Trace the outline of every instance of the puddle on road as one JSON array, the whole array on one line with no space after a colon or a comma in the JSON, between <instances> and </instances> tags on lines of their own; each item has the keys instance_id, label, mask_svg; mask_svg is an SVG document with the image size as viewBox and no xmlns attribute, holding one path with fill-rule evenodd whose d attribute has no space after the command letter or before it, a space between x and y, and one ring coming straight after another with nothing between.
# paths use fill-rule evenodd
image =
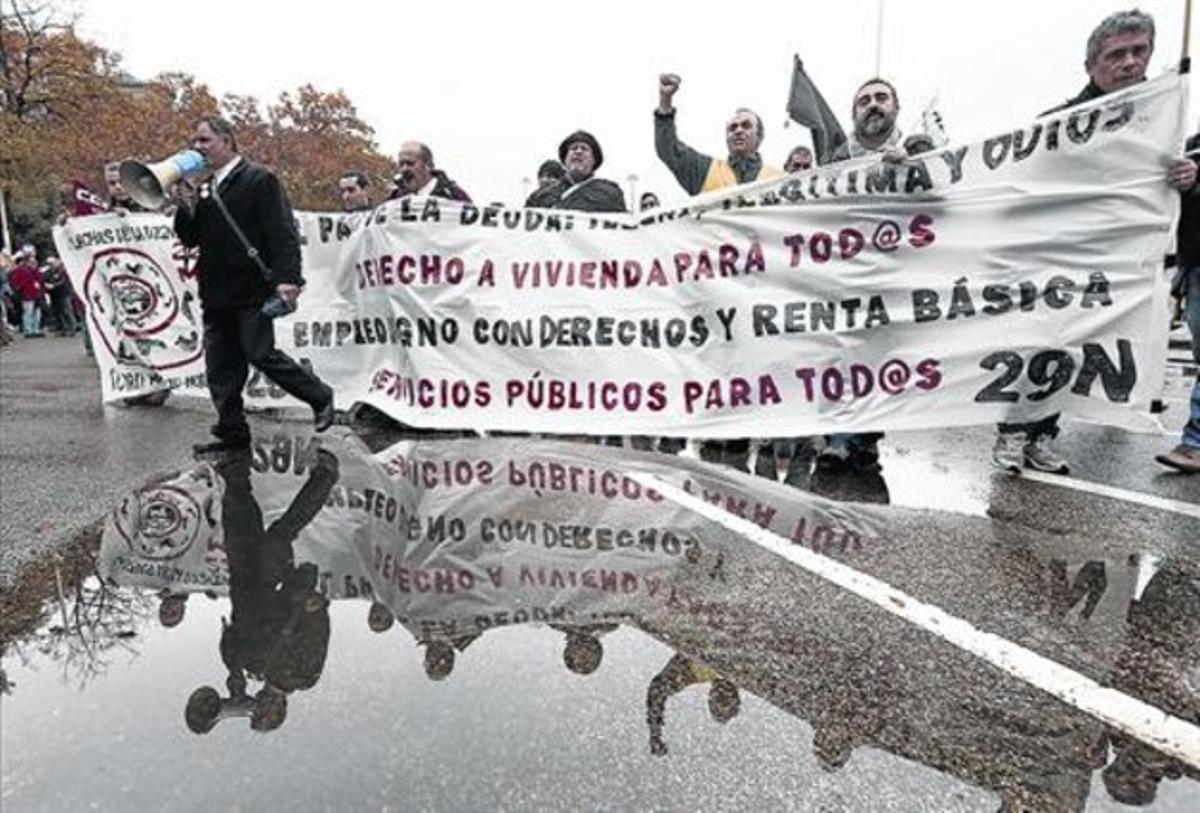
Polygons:
<instances>
[{"instance_id":1,"label":"puddle on road","mask_svg":"<svg viewBox=\"0 0 1200 813\"><path fill-rule=\"evenodd\" d=\"M886 446L882 449L882 461L888 484L891 504L906 507L965 514L980 517L987 516L991 473L978 477L965 477L957 462L952 465L934 460L934 452L905 445L897 448Z\"/></svg>"},{"instance_id":2,"label":"puddle on road","mask_svg":"<svg viewBox=\"0 0 1200 813\"><path fill-rule=\"evenodd\" d=\"M352 440L323 449L307 435L282 435L256 443L253 453L163 475L122 500L73 557L40 566L3 599L3 804L6 811L92 807L520 808L779 807L806 809L1083 810L1154 798L1152 809L1190 811L1200 808L1198 773L888 614L644 488L626 475L635 468L1096 679L1179 716L1200 708L1200 566L1193 560L1043 534L977 517L839 501L699 462L530 439L402 442L372 454ZM873 481L828 487L822 493L868 500L880 493Z\"/></svg>"}]
</instances>

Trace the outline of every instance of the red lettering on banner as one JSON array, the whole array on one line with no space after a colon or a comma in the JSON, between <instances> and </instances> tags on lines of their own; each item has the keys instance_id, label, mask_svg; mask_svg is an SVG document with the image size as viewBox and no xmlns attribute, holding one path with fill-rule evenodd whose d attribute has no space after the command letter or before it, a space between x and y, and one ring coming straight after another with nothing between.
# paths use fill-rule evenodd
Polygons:
<instances>
[{"instance_id":1,"label":"red lettering on banner","mask_svg":"<svg viewBox=\"0 0 1200 813\"><path fill-rule=\"evenodd\" d=\"M706 381L685 380L682 385L682 394L686 411L689 415L701 410L709 411L779 404L782 400L777 384L772 375L760 375L756 381L737 376L726 379L713 379Z\"/></svg>"},{"instance_id":2,"label":"red lettering on banner","mask_svg":"<svg viewBox=\"0 0 1200 813\"><path fill-rule=\"evenodd\" d=\"M444 257L437 254L410 255L406 254L384 254L377 257L366 257L354 265L358 289L381 287L404 286L437 287L461 285L465 277L465 264L462 258L455 256Z\"/></svg>"},{"instance_id":3,"label":"red lettering on banner","mask_svg":"<svg viewBox=\"0 0 1200 813\"><path fill-rule=\"evenodd\" d=\"M943 380L940 360L926 358L911 366L902 359L886 359L877 367L856 363L843 367L836 366L819 369L811 367L797 367L794 375L802 383L805 401L812 402L818 400L830 402L852 401L878 392L888 396L899 395L914 388L925 392L938 388Z\"/></svg>"},{"instance_id":4,"label":"red lettering on banner","mask_svg":"<svg viewBox=\"0 0 1200 813\"><path fill-rule=\"evenodd\" d=\"M848 226L840 229L834 234L824 231L815 231L810 234L797 233L785 236L781 242L789 251L789 267L798 267L804 262L805 250L812 263L821 265L836 259L844 261L849 260L860 254L868 242L862 229ZM870 245L879 252L888 253L895 250L901 238L901 226L893 221L886 220L865 226L866 233L872 234ZM907 241L912 248L921 249L933 244L936 236L933 230L934 217L926 213L920 213L911 218L907 227Z\"/></svg>"},{"instance_id":5,"label":"red lettering on banner","mask_svg":"<svg viewBox=\"0 0 1200 813\"><path fill-rule=\"evenodd\" d=\"M512 285L518 289L563 288L582 288L594 290L663 287L766 272L766 264L761 244L753 241L744 250L732 244L722 244L714 250L704 248L697 251L678 251L664 262L660 257L642 261L635 258L590 260L529 260L513 261L510 266Z\"/></svg>"}]
</instances>

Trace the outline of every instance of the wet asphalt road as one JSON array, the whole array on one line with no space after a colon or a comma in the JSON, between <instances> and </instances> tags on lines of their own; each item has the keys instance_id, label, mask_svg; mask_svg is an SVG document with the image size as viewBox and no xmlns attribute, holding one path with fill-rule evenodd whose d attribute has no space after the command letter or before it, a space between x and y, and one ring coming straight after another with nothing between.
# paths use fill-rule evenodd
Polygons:
<instances>
[{"instance_id":1,"label":"wet asphalt road","mask_svg":"<svg viewBox=\"0 0 1200 813\"><path fill-rule=\"evenodd\" d=\"M11 584L19 564L63 542L102 515L112 501L146 477L191 464L190 443L206 440L212 408L196 400L172 399L165 408L101 406L97 372L76 339L18 340L0 351L0 553L0 587ZM881 444L886 490L892 504L982 515L989 509L1011 513L1036 526L1077 529L1086 535L1088 526L1171 531L1179 516L1120 501L1023 481L995 473L989 464L993 434L985 426L929 432L893 433ZM1200 504L1200 478L1180 476L1159 466L1152 458L1177 443L1177 434L1136 435L1102 427L1069 425L1058 443L1078 479ZM1185 418L1189 368L1176 364L1170 372L1164 426L1179 426ZM262 431L269 431L270 421L261 421ZM1183 359L1184 353L1177 349L1171 355Z\"/></svg>"},{"instance_id":2,"label":"wet asphalt road","mask_svg":"<svg viewBox=\"0 0 1200 813\"><path fill-rule=\"evenodd\" d=\"M267 521L291 516L293 561L317 563L316 592L330 599L327 624L309 635L292 626L287 671L244 654L264 651L274 598L191 595L181 625L160 624L163 582L102 590L90 573L97 553L65 560L54 579L35 570L10 593L1 638L11 694L3 699L3 803L5 810L266 807L305 809L778 808L808 810L1116 810L1120 799L1174 812L1200 809L1197 770L1164 757L1111 727L675 504L574 489L533 488L536 463L617 472L638 468L768 525L770 530L1125 694L1193 722L1200 719L1200 521L1200 480L1167 474L1151 458L1175 440L1072 425L1059 443L1078 480L1178 500L1175 511L991 472L987 429L889 435L881 478L810 477L800 489L701 464L596 447L529 441L470 441L389 447L390 437L370 438L378 459L340 428L324 444L339 460L337 483L322 482L297 452L310 444L301 423L261 423L250 470L222 469L226 527L246 512L233 498L242 482ZM152 475L197 468L187 451L209 420L202 405L146 410L100 409L91 368L71 356L65 339L2 350L3 562L10 568L97 518ZM268 733L251 731L247 703L228 702L215 729L198 737L184 723L185 702L204 684L226 697L231 662L263 674L289 685L286 722ZM512 518L594 529L658 528L658 547L619 555L545 536L506 545L499 529ZM420 514L463 518L463 537L406 544L382 502L353 505L370 487ZM487 462L498 474L489 483L404 480L412 460ZM535 574L495 590L421 590L421 572L525 573ZM627 592L552 581L598 563L632 576ZM47 389L32 369L63 369L62 389ZM1181 376L1170 393L1168 420L1183 409ZM226 623L251 629L239 646L225 641ZM541 607L551 623L519 623ZM370 595L389 625L369 620Z\"/></svg>"},{"instance_id":3,"label":"wet asphalt road","mask_svg":"<svg viewBox=\"0 0 1200 813\"><path fill-rule=\"evenodd\" d=\"M98 370L84 353L81 339L50 337L39 339L18 339L0 351L0 539L0 588L11 584L18 565L60 543L99 517L110 502L145 477L166 468L190 464L188 441L203 437L209 422L204 405L183 408L178 401L163 409L106 407L100 404Z\"/></svg>"}]
</instances>

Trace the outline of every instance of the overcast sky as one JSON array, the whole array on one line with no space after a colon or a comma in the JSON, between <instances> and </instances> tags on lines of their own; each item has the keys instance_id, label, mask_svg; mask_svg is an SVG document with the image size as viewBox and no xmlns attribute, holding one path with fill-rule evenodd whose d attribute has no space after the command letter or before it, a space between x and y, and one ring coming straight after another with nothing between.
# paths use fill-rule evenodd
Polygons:
<instances>
[{"instance_id":1,"label":"overcast sky","mask_svg":"<svg viewBox=\"0 0 1200 813\"><path fill-rule=\"evenodd\" d=\"M850 95L875 69L877 0L771 3L748 0L715 4L666 0L615 0L577 4L523 0L496 2L276 4L209 0L200 4L167 4L156 0L64 0L80 13L79 33L123 54L127 70L140 78L175 69L193 74L218 96L229 91L269 100L304 83L346 92L375 132L380 149L393 156L403 139L425 140L432 148L436 161L478 201L519 203L523 182L569 132L581 127L597 135L606 156L599 174L624 183L636 173L638 192L651 188L667 201L685 195L654 154L652 117L659 73L671 70L684 78L676 100L680 138L705 153L724 155L723 125L736 106L749 106L764 116L767 132L762 151L767 162L781 164L792 145L810 142L806 129L783 126L793 53L800 53L808 71L847 127ZM968 140L1018 125L1076 93L1087 80L1082 66L1087 34L1105 15L1129 4L1107 0L1011 0L1004 2L933 0L885 0L881 72L899 87L902 128L910 131L921 108L936 93L952 140ZM1184 0L1139 2L1157 20L1158 34L1151 76L1177 63L1182 43ZM1200 47L1200 8L1192 22L1192 53Z\"/></svg>"}]
</instances>

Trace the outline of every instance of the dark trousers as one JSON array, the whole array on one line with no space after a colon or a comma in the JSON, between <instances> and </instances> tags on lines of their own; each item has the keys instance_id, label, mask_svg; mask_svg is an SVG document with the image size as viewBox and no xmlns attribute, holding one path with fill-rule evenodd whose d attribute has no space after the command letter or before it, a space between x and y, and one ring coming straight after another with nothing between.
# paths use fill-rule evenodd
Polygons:
<instances>
[{"instance_id":1,"label":"dark trousers","mask_svg":"<svg viewBox=\"0 0 1200 813\"><path fill-rule=\"evenodd\" d=\"M1037 421L1018 423L1010 423L1002 422L997 424L998 432L1002 434L1011 434L1025 431L1029 440L1032 441L1044 436L1054 439L1059 433L1059 412Z\"/></svg>"},{"instance_id":2,"label":"dark trousers","mask_svg":"<svg viewBox=\"0 0 1200 813\"><path fill-rule=\"evenodd\" d=\"M74 306L70 292L65 290L57 289L51 293L51 304L58 326L59 332L66 334L74 334L77 328Z\"/></svg>"},{"instance_id":3,"label":"dark trousers","mask_svg":"<svg viewBox=\"0 0 1200 813\"><path fill-rule=\"evenodd\" d=\"M211 430L220 440L230 443L244 443L249 441L250 434L244 411L242 394L252 365L287 393L317 409L325 405L332 397L332 390L313 374L274 346L274 323L261 315L257 307L232 309L214 309L204 311L206 372L209 391L218 415L218 422Z\"/></svg>"}]
</instances>

